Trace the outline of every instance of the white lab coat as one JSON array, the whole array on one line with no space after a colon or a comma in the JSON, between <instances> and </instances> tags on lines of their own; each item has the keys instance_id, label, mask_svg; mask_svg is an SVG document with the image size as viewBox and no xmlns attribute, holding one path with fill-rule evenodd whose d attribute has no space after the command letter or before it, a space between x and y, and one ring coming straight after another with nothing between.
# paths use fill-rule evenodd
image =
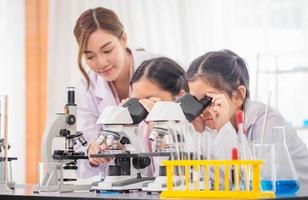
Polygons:
<instances>
[{"instance_id":1,"label":"white lab coat","mask_svg":"<svg viewBox=\"0 0 308 200\"><path fill-rule=\"evenodd\" d=\"M96 124L96 122L100 115L103 109L107 106L113 106L117 105L117 102L107 81L106 81L100 76L91 70L89 70L88 74L91 83L89 89L87 89L87 85L85 80L82 76L77 86L76 92L77 114L77 130L83 132L85 138L89 144L98 138L101 126ZM106 165L101 165L97 167L91 167L88 160L78 160L78 165L77 176L81 178L88 178L99 175L100 173L105 171ZM137 51L131 50L132 54L134 67L134 72L137 68L143 61L156 57L158 56L145 51ZM79 144L75 146L75 150L87 152L87 147L83 147ZM129 94L131 97L131 92Z\"/></svg>"},{"instance_id":2,"label":"white lab coat","mask_svg":"<svg viewBox=\"0 0 308 200\"><path fill-rule=\"evenodd\" d=\"M238 149L239 141L238 135L237 135L236 131L232 125L231 122L228 122L218 131L207 128L206 129L203 133L204 135L206 134L210 134L211 142L211 148L210 159L217 160L231 160L232 158L232 151L233 147ZM205 144L207 144L208 144L207 139L208 141L209 137L205 137L204 142L205 140ZM204 151L207 156L207 146L205 145L204 148L206 148Z\"/></svg>"},{"instance_id":3,"label":"white lab coat","mask_svg":"<svg viewBox=\"0 0 308 200\"><path fill-rule=\"evenodd\" d=\"M237 134L235 130L230 122L227 122L219 131L205 127L205 130L201 133L194 134L191 140L191 144L187 145L194 147L195 152L199 150L197 146L201 145L200 152L206 159L217 160L231 160L232 158L232 149L234 148L238 148L239 143L239 139ZM198 143L201 141L201 144Z\"/></svg>"},{"instance_id":4,"label":"white lab coat","mask_svg":"<svg viewBox=\"0 0 308 200\"><path fill-rule=\"evenodd\" d=\"M267 123L264 135L264 143L271 143L274 138L272 138L272 130L274 126L285 126L286 140L287 146L300 182L300 189L298 195L300 196L304 195L308 195L308 151L306 146L302 140L298 136L295 130L290 123L286 121L283 117L275 108L269 107L268 114ZM248 98L244 106L244 113L245 117L244 122L244 129L247 133L248 141L256 141L260 140L265 113L266 105L256 102L250 101Z\"/></svg>"}]
</instances>

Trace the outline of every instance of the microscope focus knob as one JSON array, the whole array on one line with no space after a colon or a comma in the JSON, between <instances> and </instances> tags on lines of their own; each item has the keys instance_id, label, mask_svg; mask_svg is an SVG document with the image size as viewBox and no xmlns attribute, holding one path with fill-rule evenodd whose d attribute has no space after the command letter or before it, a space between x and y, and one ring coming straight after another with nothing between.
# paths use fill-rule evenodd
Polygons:
<instances>
[{"instance_id":1,"label":"microscope focus knob","mask_svg":"<svg viewBox=\"0 0 308 200\"><path fill-rule=\"evenodd\" d=\"M81 146L86 146L87 145L87 141L84 137L84 135L83 137L82 135L78 137L78 141L83 145Z\"/></svg>"},{"instance_id":2,"label":"microscope focus knob","mask_svg":"<svg viewBox=\"0 0 308 200\"><path fill-rule=\"evenodd\" d=\"M59 133L60 136L63 137L68 137L70 135L70 131L66 129L61 129Z\"/></svg>"},{"instance_id":3,"label":"microscope focus knob","mask_svg":"<svg viewBox=\"0 0 308 200\"><path fill-rule=\"evenodd\" d=\"M76 120L76 117L73 115L68 115L66 119L66 123L70 125L71 125L75 124Z\"/></svg>"},{"instance_id":4,"label":"microscope focus knob","mask_svg":"<svg viewBox=\"0 0 308 200\"><path fill-rule=\"evenodd\" d=\"M133 160L132 160L134 168L139 169L143 169L150 165L151 163L151 161L150 157L145 157L139 156L141 157L133 158Z\"/></svg>"},{"instance_id":5,"label":"microscope focus knob","mask_svg":"<svg viewBox=\"0 0 308 200\"><path fill-rule=\"evenodd\" d=\"M120 142L122 145L129 144L130 144L130 140L126 137L122 137L120 141Z\"/></svg>"}]
</instances>

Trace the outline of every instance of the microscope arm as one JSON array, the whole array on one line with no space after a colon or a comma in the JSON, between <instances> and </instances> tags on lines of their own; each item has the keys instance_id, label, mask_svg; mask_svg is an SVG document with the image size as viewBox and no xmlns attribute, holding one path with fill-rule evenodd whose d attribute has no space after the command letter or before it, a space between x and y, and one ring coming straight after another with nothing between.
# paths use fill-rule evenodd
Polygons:
<instances>
[{"instance_id":1,"label":"microscope arm","mask_svg":"<svg viewBox=\"0 0 308 200\"><path fill-rule=\"evenodd\" d=\"M45 162L49 162L54 161L53 157L51 156L53 155L52 148L53 140L55 137L59 137L59 133L61 129L65 128L66 121L66 116L63 114L56 114L50 122L45 130L42 141L42 147L41 145L42 151L42 161Z\"/></svg>"}]
</instances>

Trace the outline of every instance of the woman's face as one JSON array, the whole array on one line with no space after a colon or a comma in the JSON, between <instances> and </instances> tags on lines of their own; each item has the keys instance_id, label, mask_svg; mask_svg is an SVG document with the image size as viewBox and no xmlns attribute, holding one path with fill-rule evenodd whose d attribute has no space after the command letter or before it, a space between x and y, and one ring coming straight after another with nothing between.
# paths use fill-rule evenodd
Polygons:
<instances>
[{"instance_id":1,"label":"woman's face","mask_svg":"<svg viewBox=\"0 0 308 200\"><path fill-rule=\"evenodd\" d=\"M233 116L235 112L236 108L236 107L233 101L229 95L224 91L218 89L214 87L207 81L205 81L200 78L197 79L188 83L190 91L190 93L194 96L199 100L204 97L205 97L207 93L218 94L225 94L225 95L230 106L230 116ZM216 129L216 127L214 119L215 119L214 115L213 106L209 105L203 112L200 116L206 126L212 129Z\"/></svg>"},{"instance_id":2,"label":"woman's face","mask_svg":"<svg viewBox=\"0 0 308 200\"><path fill-rule=\"evenodd\" d=\"M174 100L174 96L169 92L161 89L158 85L151 81L145 78L143 78L132 84L132 89L133 97L135 97L139 99L148 99L152 97L156 97L161 99L163 101L172 101Z\"/></svg>"},{"instance_id":3,"label":"woman's face","mask_svg":"<svg viewBox=\"0 0 308 200\"><path fill-rule=\"evenodd\" d=\"M113 81L117 79L121 71L123 70L124 66L126 47L126 36L124 39L123 34L120 39L117 37L103 30L98 29L89 36L86 47L84 51L84 57L89 67L95 72L99 75L103 77L107 81Z\"/></svg>"}]
</instances>

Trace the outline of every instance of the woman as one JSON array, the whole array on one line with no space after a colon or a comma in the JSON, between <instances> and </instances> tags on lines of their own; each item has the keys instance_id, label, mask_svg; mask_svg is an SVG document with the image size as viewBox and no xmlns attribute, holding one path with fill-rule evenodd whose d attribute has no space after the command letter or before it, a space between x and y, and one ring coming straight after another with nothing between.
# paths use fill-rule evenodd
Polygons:
<instances>
[{"instance_id":1,"label":"woman","mask_svg":"<svg viewBox=\"0 0 308 200\"><path fill-rule=\"evenodd\" d=\"M143 51L136 51L132 50L127 47L127 37L124 28L117 15L111 10L101 7L93 9L90 9L81 14L77 21L74 29L74 33L79 47L78 60L79 68L83 76L78 84L76 92L76 102L78 106L77 111L78 118L77 125L77 130L83 132L85 137L89 144L86 148L76 145L76 150L88 152L88 155L97 153L106 147L99 146L96 142L101 127L95 124L102 111L106 106L118 105L120 101L131 96L131 92L129 86L129 81L133 73L142 61L155 57L154 55ZM89 160L78 161L78 176L86 178L99 174L105 166L100 164L110 161L106 158L89 158ZM83 63L83 57L86 64Z\"/></svg>"}]
</instances>

